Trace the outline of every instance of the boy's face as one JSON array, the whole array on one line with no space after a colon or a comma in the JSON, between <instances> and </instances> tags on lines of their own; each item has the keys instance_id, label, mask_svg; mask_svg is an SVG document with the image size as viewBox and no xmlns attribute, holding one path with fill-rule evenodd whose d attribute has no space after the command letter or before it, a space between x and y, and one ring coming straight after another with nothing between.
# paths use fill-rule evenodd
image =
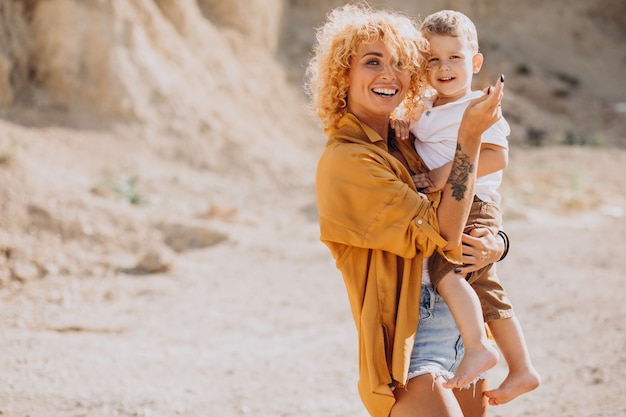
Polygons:
<instances>
[{"instance_id":1,"label":"boy's face","mask_svg":"<svg viewBox=\"0 0 626 417\"><path fill-rule=\"evenodd\" d=\"M430 48L430 53L428 61L428 82L437 92L436 106L455 101L461 98L471 91L472 76L480 70L483 59L482 54L474 52L469 46L469 42L461 38L444 35L433 35L429 38Z\"/></svg>"}]
</instances>

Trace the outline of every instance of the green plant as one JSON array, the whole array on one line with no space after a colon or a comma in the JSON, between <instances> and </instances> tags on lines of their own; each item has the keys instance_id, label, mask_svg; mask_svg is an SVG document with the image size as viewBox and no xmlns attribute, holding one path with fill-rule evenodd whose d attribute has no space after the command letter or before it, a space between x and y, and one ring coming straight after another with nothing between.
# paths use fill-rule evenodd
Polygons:
<instances>
[{"instance_id":1,"label":"green plant","mask_svg":"<svg viewBox=\"0 0 626 417\"><path fill-rule=\"evenodd\" d=\"M140 205L146 203L147 201L139 192L137 188L137 183L138 179L135 177L131 177L123 181L121 185L116 188L116 191L120 193L127 201L133 205Z\"/></svg>"},{"instance_id":2,"label":"green plant","mask_svg":"<svg viewBox=\"0 0 626 417\"><path fill-rule=\"evenodd\" d=\"M138 178L133 176L131 177L126 177L120 180L116 180L107 175L107 177L100 183L92 187L90 191L95 194L104 197L108 196L112 194L116 194L124 198L128 202L133 205L139 205L146 204L148 201L139 191L137 186Z\"/></svg>"}]
</instances>

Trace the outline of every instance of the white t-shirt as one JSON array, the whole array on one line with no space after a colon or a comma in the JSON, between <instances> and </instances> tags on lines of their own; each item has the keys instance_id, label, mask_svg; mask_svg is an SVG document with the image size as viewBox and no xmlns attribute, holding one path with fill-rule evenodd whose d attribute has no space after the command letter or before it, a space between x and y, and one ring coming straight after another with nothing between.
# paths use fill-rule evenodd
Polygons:
<instances>
[{"instance_id":1,"label":"white t-shirt","mask_svg":"<svg viewBox=\"0 0 626 417\"><path fill-rule=\"evenodd\" d=\"M482 95L482 91L475 91L456 101L435 107L431 101L425 100L427 108L417 122L410 131L416 136L415 147L419 155L430 169L437 168L453 160L456 149L458 130L464 113L470 101ZM501 201L501 197L497 190L502 182L502 169L500 171L478 178L476 182L475 193L477 197L486 202L492 201L499 205ZM498 145L508 150L508 142L507 137L510 133L510 128L505 119L502 118L482 134L482 142Z\"/></svg>"},{"instance_id":2,"label":"white t-shirt","mask_svg":"<svg viewBox=\"0 0 626 417\"><path fill-rule=\"evenodd\" d=\"M423 261L422 270L422 285L431 285L431 283L429 271L429 258L424 257Z\"/></svg>"}]
</instances>

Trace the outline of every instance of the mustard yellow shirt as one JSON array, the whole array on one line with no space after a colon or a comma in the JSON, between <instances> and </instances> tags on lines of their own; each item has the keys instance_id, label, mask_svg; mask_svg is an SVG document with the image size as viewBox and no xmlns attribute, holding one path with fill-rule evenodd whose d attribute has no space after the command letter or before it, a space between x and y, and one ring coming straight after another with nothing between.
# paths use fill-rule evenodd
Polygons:
<instances>
[{"instance_id":1,"label":"mustard yellow shirt","mask_svg":"<svg viewBox=\"0 0 626 417\"><path fill-rule=\"evenodd\" d=\"M409 172L400 161L388 152L387 145L377 133L348 112L340 121L338 127L327 130L328 141L317 166L316 187L321 241L329 248L344 279L358 336L359 350L359 394L369 413L375 417L387 417L395 401L391 386L404 387L406 381L418 320L423 258L431 255L437 249L440 253L447 242L440 236L436 212L438 198L429 201L418 194ZM398 140L398 145L413 169L424 168L409 140L406 147ZM461 263L460 249L443 255L454 263Z\"/></svg>"}]
</instances>

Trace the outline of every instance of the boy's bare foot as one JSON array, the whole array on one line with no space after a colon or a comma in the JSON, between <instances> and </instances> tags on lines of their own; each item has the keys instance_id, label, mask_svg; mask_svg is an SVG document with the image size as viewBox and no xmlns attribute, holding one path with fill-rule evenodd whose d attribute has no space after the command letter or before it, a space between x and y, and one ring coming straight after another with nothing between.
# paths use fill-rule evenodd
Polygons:
<instances>
[{"instance_id":1,"label":"boy's bare foot","mask_svg":"<svg viewBox=\"0 0 626 417\"><path fill-rule=\"evenodd\" d=\"M540 385L540 379L539 374L533 369L523 372L509 372L508 375L499 387L493 390L485 391L484 395L488 397L490 405L500 405L508 402L520 395L535 389Z\"/></svg>"},{"instance_id":2,"label":"boy's bare foot","mask_svg":"<svg viewBox=\"0 0 626 417\"><path fill-rule=\"evenodd\" d=\"M442 384L443 387L451 389L458 388L462 388L473 382L479 375L496 365L499 357L497 350L492 346L488 344L481 349L466 350L463 358L454 376L450 379Z\"/></svg>"}]
</instances>

